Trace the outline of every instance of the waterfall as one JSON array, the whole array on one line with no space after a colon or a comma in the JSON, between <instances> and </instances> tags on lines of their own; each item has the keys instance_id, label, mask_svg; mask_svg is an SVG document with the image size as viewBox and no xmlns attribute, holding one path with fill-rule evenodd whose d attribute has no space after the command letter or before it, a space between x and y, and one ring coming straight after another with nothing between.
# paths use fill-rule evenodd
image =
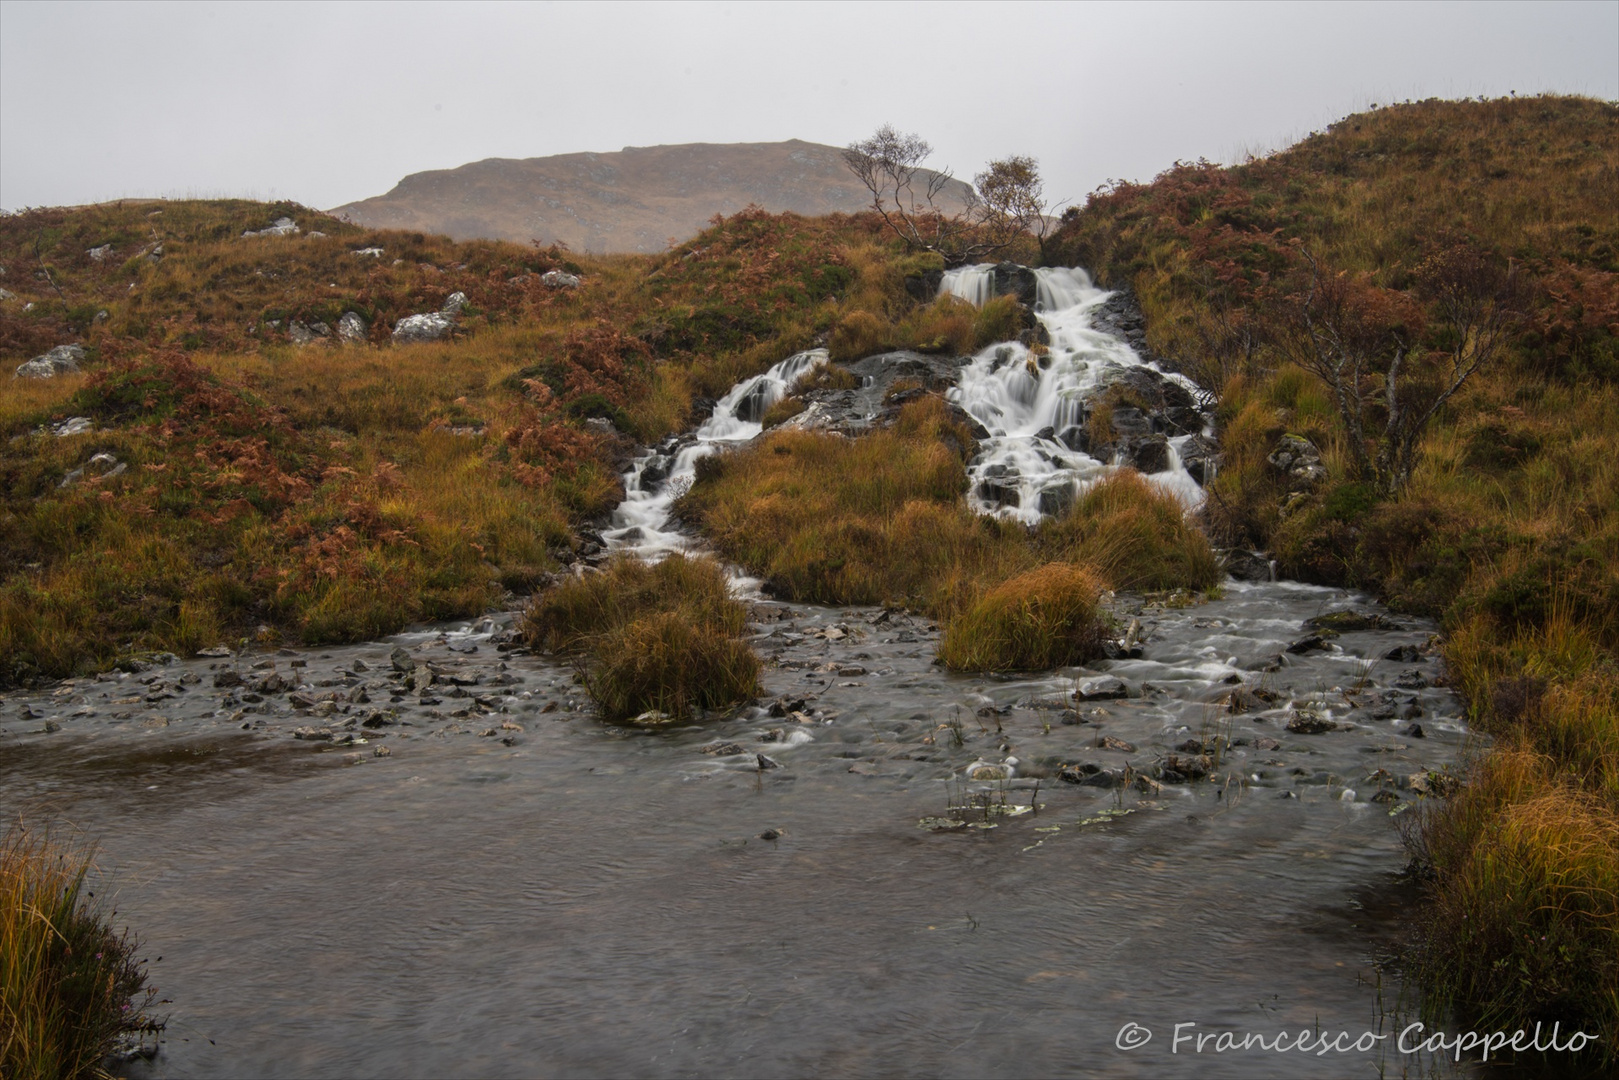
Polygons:
<instances>
[{"instance_id":1,"label":"waterfall","mask_svg":"<svg viewBox=\"0 0 1619 1080\"><path fill-rule=\"evenodd\" d=\"M972 484L969 498L980 512L1015 517L1031 524L1070 505L1080 491L1114 471L1114 461L1101 461L1085 452L1084 427L1086 404L1116 369L1145 365L1128 343L1092 326L1093 314L1110 293L1095 286L1084 270L1073 268L1038 268L1035 314L1050 338L1049 350L1042 355L1017 342L996 343L979 352L964 370L949 397L990 431L968 471ZM1180 463L1184 437L1171 441L1168 470L1147 476L1149 481L1175 495L1190 508L1202 504L1203 490ZM983 305L993 290L992 266L983 265L947 272L939 289ZM1184 378L1170 373L1168 377L1185 384Z\"/></svg>"},{"instance_id":2,"label":"waterfall","mask_svg":"<svg viewBox=\"0 0 1619 1080\"><path fill-rule=\"evenodd\" d=\"M762 420L769 407L782 399L800 377L828 359L826 349L813 349L792 355L760 375L741 381L716 403L712 415L689 437L668 440L659 448L648 450L636 458L624 476L626 496L615 512L611 527L601 534L611 549L629 552L651 561L691 547L690 539L671 527L669 517L673 502L691 486L698 460L729 445L744 444L762 433Z\"/></svg>"}]
</instances>

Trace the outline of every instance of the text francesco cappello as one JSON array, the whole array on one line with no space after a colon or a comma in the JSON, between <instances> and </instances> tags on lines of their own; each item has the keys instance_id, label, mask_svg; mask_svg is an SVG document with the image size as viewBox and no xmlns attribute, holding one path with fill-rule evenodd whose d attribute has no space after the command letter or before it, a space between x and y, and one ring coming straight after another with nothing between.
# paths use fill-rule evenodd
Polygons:
<instances>
[{"instance_id":1,"label":"text francesco cappello","mask_svg":"<svg viewBox=\"0 0 1619 1080\"><path fill-rule=\"evenodd\" d=\"M1405 1054L1427 1053L1461 1060L1463 1055L1479 1051L1482 1061L1504 1050L1528 1052L1576 1053L1599 1041L1599 1036L1579 1031L1563 1035L1559 1023L1511 1032L1460 1032L1430 1031L1421 1023L1412 1023L1397 1034L1365 1031L1358 1035L1345 1031L1334 1033L1309 1029L1263 1033L1227 1031L1199 1031L1197 1022L1176 1023L1166 1048L1173 1054L1194 1054L1244 1052L1300 1053L1317 1055L1372 1052L1390 1043L1397 1052ZM1126 1023L1115 1036L1116 1049L1133 1052L1149 1045L1155 1034L1141 1023Z\"/></svg>"}]
</instances>

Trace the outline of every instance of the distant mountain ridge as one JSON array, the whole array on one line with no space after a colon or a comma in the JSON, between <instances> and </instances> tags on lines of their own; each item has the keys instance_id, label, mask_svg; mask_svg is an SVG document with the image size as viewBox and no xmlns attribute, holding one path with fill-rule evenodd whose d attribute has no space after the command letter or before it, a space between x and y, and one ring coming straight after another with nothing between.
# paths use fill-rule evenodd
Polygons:
<instances>
[{"instance_id":1,"label":"distant mountain ridge","mask_svg":"<svg viewBox=\"0 0 1619 1080\"><path fill-rule=\"evenodd\" d=\"M609 153L578 153L527 159L488 159L454 168L410 174L386 194L336 207L330 212L360 225L449 235L457 241L478 238L565 243L572 250L595 253L656 252L696 234L716 213L730 215L753 203L773 212L789 211L812 216L868 209L872 197L844 165L839 148L796 140L775 143L689 144L629 148ZM951 179L945 187L940 203L959 207L969 186Z\"/></svg>"}]
</instances>

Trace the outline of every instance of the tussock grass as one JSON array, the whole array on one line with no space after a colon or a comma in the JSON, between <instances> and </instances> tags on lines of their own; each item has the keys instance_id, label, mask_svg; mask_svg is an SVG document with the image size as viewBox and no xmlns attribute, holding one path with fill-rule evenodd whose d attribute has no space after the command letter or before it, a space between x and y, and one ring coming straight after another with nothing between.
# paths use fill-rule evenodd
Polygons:
<instances>
[{"instance_id":1,"label":"tussock grass","mask_svg":"<svg viewBox=\"0 0 1619 1080\"><path fill-rule=\"evenodd\" d=\"M1055 558L1084 562L1115 588L1131 590L1209 589L1222 580L1223 574L1205 533L1189 520L1177 498L1154 487L1135 470L1123 470L1086 489L1066 515L1042 522L1035 539L1039 549Z\"/></svg>"},{"instance_id":2,"label":"tussock grass","mask_svg":"<svg viewBox=\"0 0 1619 1080\"><path fill-rule=\"evenodd\" d=\"M1098 606L1100 587L1094 573L1070 564L1052 562L1016 576L990 589L948 622L938 651L940 660L952 670L1040 670L1083 663L1100 655L1108 626Z\"/></svg>"},{"instance_id":3,"label":"tussock grass","mask_svg":"<svg viewBox=\"0 0 1619 1080\"><path fill-rule=\"evenodd\" d=\"M741 637L746 625L746 608L731 596L724 570L712 560L674 554L654 566L635 559L618 559L602 572L569 579L535 597L526 610L521 626L526 640L535 647L578 654L585 685L604 719L617 723L651 710L679 718L691 717L693 709L722 710L758 696L760 662Z\"/></svg>"},{"instance_id":4,"label":"tussock grass","mask_svg":"<svg viewBox=\"0 0 1619 1080\"><path fill-rule=\"evenodd\" d=\"M91 854L82 847L61 843L18 824L0 842L0 1073L15 1080L51 1080L102 1075L99 1067L121 1037L155 1029L143 1012L153 1002L141 963L134 958L136 943L126 934L117 934L85 888Z\"/></svg>"}]
</instances>

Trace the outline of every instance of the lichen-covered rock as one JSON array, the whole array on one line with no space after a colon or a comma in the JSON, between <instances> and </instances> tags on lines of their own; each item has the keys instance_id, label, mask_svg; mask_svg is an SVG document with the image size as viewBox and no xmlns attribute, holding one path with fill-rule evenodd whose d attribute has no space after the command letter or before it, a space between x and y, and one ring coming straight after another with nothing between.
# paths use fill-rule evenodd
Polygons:
<instances>
[{"instance_id":1,"label":"lichen-covered rock","mask_svg":"<svg viewBox=\"0 0 1619 1080\"><path fill-rule=\"evenodd\" d=\"M291 217L283 217L276 220L272 225L260 230L247 230L242 234L244 238L294 235L301 231L299 227Z\"/></svg>"},{"instance_id":2,"label":"lichen-covered rock","mask_svg":"<svg viewBox=\"0 0 1619 1080\"><path fill-rule=\"evenodd\" d=\"M60 374L72 373L80 370L79 366L85 357L85 350L78 344L57 346L46 353L30 360L19 366L16 370L17 377L34 378L50 378Z\"/></svg>"},{"instance_id":3,"label":"lichen-covered rock","mask_svg":"<svg viewBox=\"0 0 1619 1080\"><path fill-rule=\"evenodd\" d=\"M351 311L343 314L337 322L337 336L344 344L357 344L364 343L368 336L368 327L364 319L357 313Z\"/></svg>"},{"instance_id":4,"label":"lichen-covered rock","mask_svg":"<svg viewBox=\"0 0 1619 1080\"><path fill-rule=\"evenodd\" d=\"M396 344L405 344L436 341L448 337L455 328L455 317L436 312L434 313L414 314L398 321L392 333L392 341Z\"/></svg>"},{"instance_id":5,"label":"lichen-covered rock","mask_svg":"<svg viewBox=\"0 0 1619 1080\"><path fill-rule=\"evenodd\" d=\"M1282 437L1267 459L1268 463L1287 478L1287 485L1289 493L1302 493L1311 491L1327 479L1328 473L1322 464L1319 449L1309 440L1297 435L1287 434Z\"/></svg>"},{"instance_id":6,"label":"lichen-covered rock","mask_svg":"<svg viewBox=\"0 0 1619 1080\"><path fill-rule=\"evenodd\" d=\"M571 288L580 286L582 279L577 275L558 270L551 270L541 276L541 282L551 288Z\"/></svg>"},{"instance_id":7,"label":"lichen-covered rock","mask_svg":"<svg viewBox=\"0 0 1619 1080\"><path fill-rule=\"evenodd\" d=\"M467 302L467 296L462 292L458 291L451 294L446 300L439 313L452 318L457 317Z\"/></svg>"}]
</instances>

